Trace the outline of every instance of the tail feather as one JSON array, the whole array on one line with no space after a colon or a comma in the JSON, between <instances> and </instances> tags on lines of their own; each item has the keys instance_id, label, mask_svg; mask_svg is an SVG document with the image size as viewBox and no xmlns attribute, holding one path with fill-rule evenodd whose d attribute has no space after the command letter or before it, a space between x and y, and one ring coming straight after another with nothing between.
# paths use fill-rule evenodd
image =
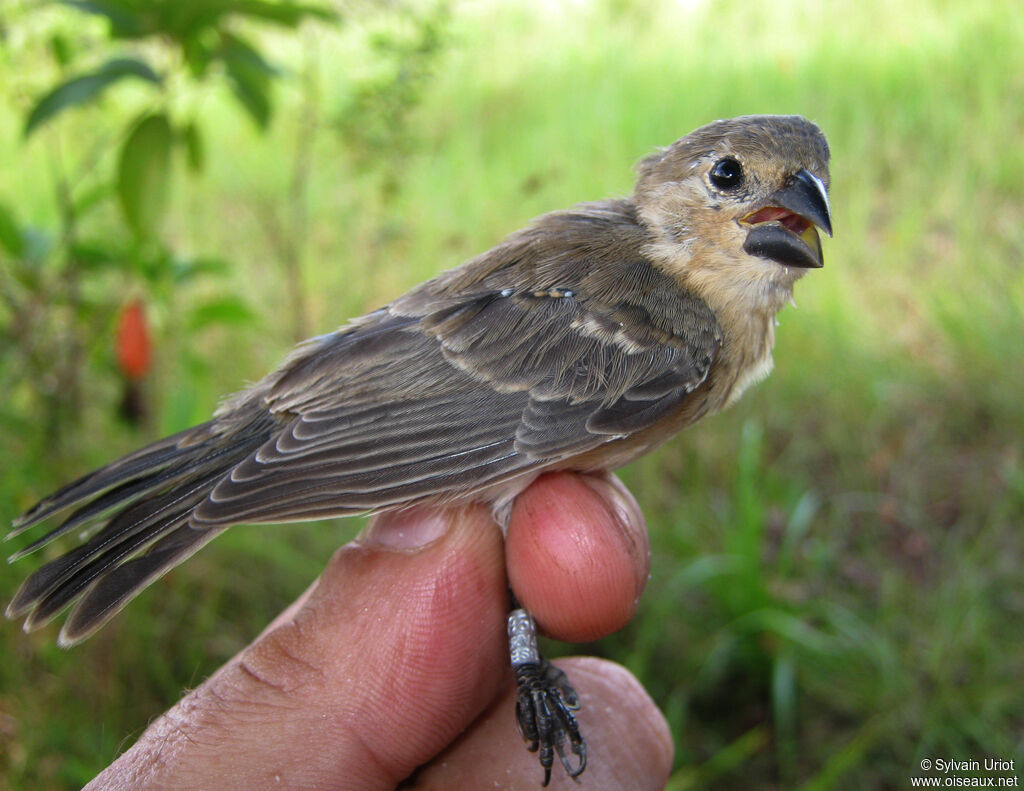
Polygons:
<instances>
[{"instance_id":1,"label":"tail feather","mask_svg":"<svg viewBox=\"0 0 1024 791\"><path fill-rule=\"evenodd\" d=\"M177 490L162 497L147 500L123 512L79 549L85 552L76 555L75 562L69 566L61 557L39 568L26 580L22 590L32 588L33 595L31 602L23 601L22 591L17 592L11 606L31 607L25 626L27 630L33 630L45 624L92 584L106 574L115 573L118 566L136 553L151 544L169 531L186 524L191 510L204 499L215 481L220 478L219 474L198 482L186 495Z\"/></svg>"},{"instance_id":2,"label":"tail feather","mask_svg":"<svg viewBox=\"0 0 1024 791\"><path fill-rule=\"evenodd\" d=\"M50 517L82 501L95 496L116 485L165 468L183 457L193 457L196 451L195 438L209 438L212 421L160 440L88 474L68 484L42 500L13 521L13 529L6 537L12 538ZM184 443L189 438L192 442Z\"/></svg>"},{"instance_id":3,"label":"tail feather","mask_svg":"<svg viewBox=\"0 0 1024 791\"><path fill-rule=\"evenodd\" d=\"M185 524L173 530L160 539L144 554L121 564L115 572L102 577L82 597L73 608L60 632L59 643L66 647L85 639L107 622L139 592L169 570L186 559L227 528L226 526L197 529Z\"/></svg>"},{"instance_id":4,"label":"tail feather","mask_svg":"<svg viewBox=\"0 0 1024 791\"><path fill-rule=\"evenodd\" d=\"M78 600L61 632L60 643L67 646L90 635L153 580L189 556L228 526L194 526L191 520L195 508L206 499L218 482L269 438L275 421L265 412L221 430L211 422L160 441L79 479L34 506L17 521L14 535L66 509L78 506L62 523L11 557L20 558L74 529L83 528L87 537L84 543L39 568L27 578L5 611L8 618L25 617L26 632L43 626L68 605Z\"/></svg>"},{"instance_id":5,"label":"tail feather","mask_svg":"<svg viewBox=\"0 0 1024 791\"><path fill-rule=\"evenodd\" d=\"M34 552L72 530L98 520L106 512L121 508L121 515L139 499L156 492L169 490L177 484L185 482L210 469L216 469L223 473L224 462L223 457L229 454L232 467L238 460L238 447L208 450L209 442L185 449L188 457L171 467L160 467L151 474L131 479L106 491L78 508L63 522L8 558L8 562L14 562ZM90 495L86 495L67 505L73 505ZM254 445L245 444L246 448L258 447L258 442ZM20 532L30 525L18 529Z\"/></svg>"},{"instance_id":6,"label":"tail feather","mask_svg":"<svg viewBox=\"0 0 1024 791\"><path fill-rule=\"evenodd\" d=\"M76 567L87 560L93 550L87 545L78 547L55 559L34 572L24 581L6 609L5 614L8 619L18 618L30 613L38 602L62 580L67 579Z\"/></svg>"},{"instance_id":7,"label":"tail feather","mask_svg":"<svg viewBox=\"0 0 1024 791\"><path fill-rule=\"evenodd\" d=\"M89 524L107 512L117 507L128 507L140 497L152 491L160 485L180 480L185 476L177 469L158 473L129 481L108 491L104 494L78 508L63 522L8 558L9 562L14 562L40 549L59 537L79 527Z\"/></svg>"}]
</instances>

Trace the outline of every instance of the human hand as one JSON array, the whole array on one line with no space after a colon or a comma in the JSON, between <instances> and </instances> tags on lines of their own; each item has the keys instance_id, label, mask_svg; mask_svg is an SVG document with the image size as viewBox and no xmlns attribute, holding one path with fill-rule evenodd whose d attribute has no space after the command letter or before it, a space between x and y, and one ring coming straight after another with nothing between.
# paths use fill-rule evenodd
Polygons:
<instances>
[{"instance_id":1,"label":"human hand","mask_svg":"<svg viewBox=\"0 0 1024 791\"><path fill-rule=\"evenodd\" d=\"M337 551L319 580L252 643L150 726L138 741L88 785L89 789L265 788L423 789L538 788L543 775L535 755L527 752L517 731L505 625L509 585L549 636L572 641L592 640L617 630L631 618L647 577L649 549L643 519L634 500L616 478L560 473L541 477L515 500L505 543L485 506L419 509L377 516L359 539ZM578 719L589 749L586 789L662 789L672 766L672 745L666 722L638 682L621 666L596 658L579 657L558 661L581 697ZM551 784L571 787L568 778L556 772Z\"/></svg>"}]
</instances>

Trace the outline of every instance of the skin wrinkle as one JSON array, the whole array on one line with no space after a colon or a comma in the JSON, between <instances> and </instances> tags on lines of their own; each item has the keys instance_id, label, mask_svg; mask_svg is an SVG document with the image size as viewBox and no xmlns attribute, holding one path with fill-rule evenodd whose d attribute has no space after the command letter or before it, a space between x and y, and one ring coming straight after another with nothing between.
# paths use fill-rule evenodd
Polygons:
<instances>
[{"instance_id":1,"label":"skin wrinkle","mask_svg":"<svg viewBox=\"0 0 1024 791\"><path fill-rule=\"evenodd\" d=\"M276 692L282 692L286 689L279 684L275 684L251 667L244 654L239 660L238 665L239 670L259 685L263 685L272 689Z\"/></svg>"},{"instance_id":2,"label":"skin wrinkle","mask_svg":"<svg viewBox=\"0 0 1024 791\"><path fill-rule=\"evenodd\" d=\"M246 690L251 678L240 669L237 661L233 661L173 709L180 725L173 730L182 740L195 743L214 752L223 744L233 741L239 728L246 732L247 726L264 724L269 721L284 722L295 710L295 706L274 688L259 682L257 690ZM199 740L192 734L203 734L206 738Z\"/></svg>"},{"instance_id":3,"label":"skin wrinkle","mask_svg":"<svg viewBox=\"0 0 1024 791\"><path fill-rule=\"evenodd\" d=\"M265 643L276 648L277 654L270 667L261 668L254 659L252 650L243 653L238 664L239 669L258 683L268 686L277 692L285 694L291 693L309 683L323 685L324 673L321 668L305 660L295 651L290 649L287 642L283 640L275 640L272 634ZM296 666L301 672L296 673L290 672L290 666ZM295 679L292 684L288 682Z\"/></svg>"},{"instance_id":4,"label":"skin wrinkle","mask_svg":"<svg viewBox=\"0 0 1024 791\"><path fill-rule=\"evenodd\" d=\"M137 749L130 752L126 761L122 758L122 766L114 784L106 783L102 774L85 788L108 788L164 788L165 784L156 780L164 769L175 766L175 755L189 752L181 747L183 741L191 747L215 747L219 744L217 738L203 740L195 739L194 733L207 733L210 722L206 717L198 721L190 720L184 710L194 711L194 706L182 705L191 698L186 698L147 729L138 743L145 742L149 747L142 756ZM227 734L225 741L231 738Z\"/></svg>"},{"instance_id":5,"label":"skin wrinkle","mask_svg":"<svg viewBox=\"0 0 1024 791\"><path fill-rule=\"evenodd\" d=\"M433 626L439 620L465 617L463 613L469 608L451 605L466 601L467 587L477 590L492 587L493 583L485 583L480 567L467 566L465 557L475 554L457 550L457 544L445 548L443 557L438 564L438 573L426 584L420 584L408 594L410 612L416 614L412 625L399 636L398 645L387 656L362 658L367 661L389 668L389 675L397 675L402 678L402 686L364 690L366 698L360 709L351 711L351 716L358 721L389 712L390 706L383 706L381 695L385 694L394 699L405 699L410 695L417 696L422 709L445 712L445 703L452 701L450 692L443 700L431 700L431 690L437 686L448 687L438 679L425 677L429 672L420 658L451 653L452 647L444 638L445 633L465 627L450 627L440 631ZM465 678L465 661L441 662L462 683L453 685L457 690L460 686L466 691L461 695L467 702L477 694L472 692L484 679ZM492 646L500 649L502 638L500 630L501 620L497 618L489 625ZM473 519L490 521L486 511L476 507ZM496 531L487 539L492 547L499 548ZM478 542L487 532L467 537ZM380 731L393 731L394 725L382 725ZM473 629L479 630L478 618L473 618Z\"/></svg>"},{"instance_id":6,"label":"skin wrinkle","mask_svg":"<svg viewBox=\"0 0 1024 791\"><path fill-rule=\"evenodd\" d=\"M431 711L441 714L432 733L444 732L457 733L463 715L450 709L464 709L480 695L472 691L481 681L491 687L493 680L481 675L476 682L465 677L465 660L441 662L441 666L449 670L456 693L432 701L427 666L419 660L442 652L453 653L443 636L450 629L463 634L480 633L480 615L470 615L471 623L444 625L446 620L464 618L476 608L457 605L472 601L475 593L486 592L500 607L504 580L487 573L479 563L479 549L467 550L464 541L485 542L489 568L500 567L498 533L491 524L490 531L479 529L479 522L491 523L487 511L479 506L459 517L473 526L463 529L463 541L425 549L442 555L433 559L434 573L405 583L408 588L400 594L413 617L410 625L397 638L378 636L377 640L394 644L386 653L373 654L373 644L359 633L379 628L381 619L375 611L363 612L345 620L356 632L351 641L369 646L371 655L360 657L364 663L386 670L386 677L371 675L378 687L361 685L358 702L343 688L335 689L325 697L309 684L291 684L302 694L280 697L290 701L292 714L306 716L302 700L314 699L328 716L321 720L313 741L348 742L354 744L337 766L339 770L351 760L357 760L355 750L366 750L371 764L394 784L413 767L396 763L392 750L403 746L390 741L386 735L411 730L400 723L409 715L393 702L417 695L419 711ZM309 622L336 618L337 614L320 606L315 590L310 596L309 609L265 637L276 644L271 656L291 657L290 641L298 639L307 655L339 658L338 653L324 653L309 641L327 625ZM277 699L282 679L274 677L270 686L261 667L257 680L238 664L211 680L205 690L216 698L269 700ZM352 584L352 565L363 567L356 573L377 580L373 568L379 557L396 553L377 550L376 554L358 546L343 550L347 583ZM443 745L428 734L420 736L423 761ZM492 636L490 641L500 654L502 639L494 619L488 619ZM248 694L238 680L263 686L263 693ZM222 719L200 704L202 723ZM278 764L274 771L287 779L295 769ZM292 729L277 711L272 717L286 733ZM373 730L352 729L353 723L379 722ZM312 665L304 661L294 666L307 676ZM454 651L479 650L477 641ZM231 726L218 723L226 738L231 735ZM257 722L261 716L253 711L243 719ZM338 670L317 672L337 676ZM328 569L326 576L342 572ZM341 654L342 663L353 659ZM296 680L286 674L287 684ZM402 679L397 688L391 680ZM199 698L209 704L209 696Z\"/></svg>"},{"instance_id":7,"label":"skin wrinkle","mask_svg":"<svg viewBox=\"0 0 1024 791\"><path fill-rule=\"evenodd\" d=\"M342 728L348 735L349 743L356 744L364 757L360 760L348 761L339 766L339 776L346 776L343 774L349 772L351 767L358 767L365 772L366 768L365 764L368 759L374 775L379 778L386 778L389 785L395 785L404 778L405 771L397 769L392 761L380 751L373 746L373 742L368 741L363 731L356 726L356 721L341 723ZM378 783L374 783L372 787L380 787Z\"/></svg>"}]
</instances>

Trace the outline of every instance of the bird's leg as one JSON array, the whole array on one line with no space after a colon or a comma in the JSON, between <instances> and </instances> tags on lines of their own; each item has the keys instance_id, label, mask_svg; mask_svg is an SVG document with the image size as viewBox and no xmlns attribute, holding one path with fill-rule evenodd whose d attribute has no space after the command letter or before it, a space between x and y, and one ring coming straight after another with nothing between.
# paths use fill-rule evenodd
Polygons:
<instances>
[{"instance_id":1,"label":"bird's leg","mask_svg":"<svg viewBox=\"0 0 1024 791\"><path fill-rule=\"evenodd\" d=\"M531 752L539 751L539 758L544 771L543 786L548 786L555 752L569 776L575 780L586 768L586 745L572 711L579 710L579 700L565 673L541 656L538 645L536 625L533 617L520 607L513 597L513 608L508 617L508 629L511 665L515 675L518 695L516 710L517 723L521 734ZM566 751L567 740L572 753L576 757L576 766Z\"/></svg>"}]
</instances>

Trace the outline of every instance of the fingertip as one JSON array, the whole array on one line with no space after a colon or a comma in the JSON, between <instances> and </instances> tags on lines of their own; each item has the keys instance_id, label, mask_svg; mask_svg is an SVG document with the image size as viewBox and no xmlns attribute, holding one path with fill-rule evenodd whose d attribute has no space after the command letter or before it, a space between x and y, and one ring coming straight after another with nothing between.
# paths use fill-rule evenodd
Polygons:
<instances>
[{"instance_id":1,"label":"fingertip","mask_svg":"<svg viewBox=\"0 0 1024 791\"><path fill-rule=\"evenodd\" d=\"M532 613L546 633L559 639L577 642L591 641L620 629L632 618L647 579L649 568L649 544L643 518L634 499L615 477L555 472L541 477L516 498L505 543L510 583L520 602Z\"/></svg>"}]
</instances>

